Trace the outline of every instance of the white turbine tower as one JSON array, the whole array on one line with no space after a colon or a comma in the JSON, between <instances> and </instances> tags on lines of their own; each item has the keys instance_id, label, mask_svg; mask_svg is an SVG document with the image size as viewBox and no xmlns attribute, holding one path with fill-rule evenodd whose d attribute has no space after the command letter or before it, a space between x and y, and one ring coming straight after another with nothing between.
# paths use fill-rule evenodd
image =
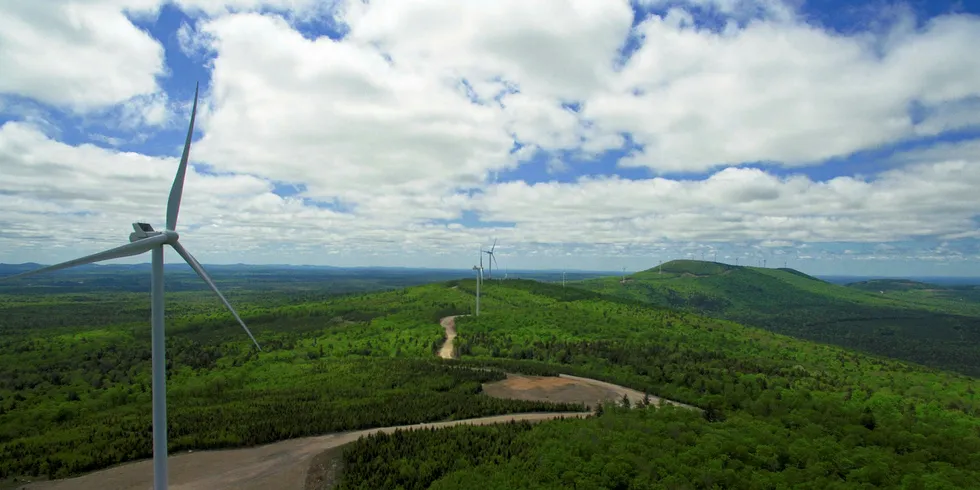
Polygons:
<instances>
[{"instance_id":1,"label":"white turbine tower","mask_svg":"<svg viewBox=\"0 0 980 490\"><path fill-rule=\"evenodd\" d=\"M39 269L3 278L11 279L113 259L138 255L150 251L152 264L151 279L152 409L154 490L166 490L168 481L167 462L166 370L164 316L164 245L171 246L220 298L260 351L261 347L240 317L220 291L201 265L179 242L179 234L175 231L192 137L198 97L197 86L190 121L182 155L167 205L165 231L155 231L149 224L140 222L133 223L134 233L129 234L131 243L98 253Z\"/></svg>"},{"instance_id":2,"label":"white turbine tower","mask_svg":"<svg viewBox=\"0 0 980 490\"><path fill-rule=\"evenodd\" d=\"M482 258L483 252L481 247L480 256L480 264L472 267L476 274L476 297L475 312L475 316L479 316L480 307L480 288L483 278L483 269Z\"/></svg>"}]
</instances>

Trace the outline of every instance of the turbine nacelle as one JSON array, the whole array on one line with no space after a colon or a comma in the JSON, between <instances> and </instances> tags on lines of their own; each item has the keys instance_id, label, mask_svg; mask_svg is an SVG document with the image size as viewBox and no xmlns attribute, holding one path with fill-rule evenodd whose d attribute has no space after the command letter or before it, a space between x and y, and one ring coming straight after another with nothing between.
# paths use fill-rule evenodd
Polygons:
<instances>
[{"instance_id":1,"label":"turbine nacelle","mask_svg":"<svg viewBox=\"0 0 980 490\"><path fill-rule=\"evenodd\" d=\"M134 232L129 235L129 240L131 243L155 236L163 235L167 240L163 243L170 244L176 243L179 239L179 234L175 231L171 230L157 231L153 229L151 225L147 223L138 222L132 224Z\"/></svg>"}]
</instances>

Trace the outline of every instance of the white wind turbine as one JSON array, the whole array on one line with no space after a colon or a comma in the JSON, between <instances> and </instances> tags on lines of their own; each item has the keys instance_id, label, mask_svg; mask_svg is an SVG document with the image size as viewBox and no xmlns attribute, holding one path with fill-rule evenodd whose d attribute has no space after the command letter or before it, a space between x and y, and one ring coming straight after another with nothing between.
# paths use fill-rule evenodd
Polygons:
<instances>
[{"instance_id":1,"label":"white wind turbine","mask_svg":"<svg viewBox=\"0 0 980 490\"><path fill-rule=\"evenodd\" d=\"M495 246L497 242L497 239L494 239L494 242L490 250L486 251L481 249L481 253L485 253L489 256L488 260L489 270L487 277L492 278L492 273L493 267L497 262L494 254ZM482 267L482 254L481 256L481 269Z\"/></svg>"},{"instance_id":2,"label":"white wind turbine","mask_svg":"<svg viewBox=\"0 0 980 490\"><path fill-rule=\"evenodd\" d=\"M137 255L150 251L152 265L151 278L152 409L154 490L166 490L168 481L167 464L167 438L164 303L164 245L171 246L220 298L261 352L261 347L240 317L220 291L201 265L179 242L179 235L175 230L188 160L198 98L197 85L189 126L181 159L168 201L166 217L166 230L156 232L149 224L140 222L133 223L134 233L129 234L131 243L98 253L50 266L0 279L6 280L108 260Z\"/></svg>"},{"instance_id":3,"label":"white wind turbine","mask_svg":"<svg viewBox=\"0 0 980 490\"><path fill-rule=\"evenodd\" d=\"M483 278L483 267L482 260L483 252L481 246L480 257L480 265L474 265L472 269L474 270L477 276L476 281L476 297L475 312L475 316L479 316L480 296L480 288Z\"/></svg>"}]
</instances>

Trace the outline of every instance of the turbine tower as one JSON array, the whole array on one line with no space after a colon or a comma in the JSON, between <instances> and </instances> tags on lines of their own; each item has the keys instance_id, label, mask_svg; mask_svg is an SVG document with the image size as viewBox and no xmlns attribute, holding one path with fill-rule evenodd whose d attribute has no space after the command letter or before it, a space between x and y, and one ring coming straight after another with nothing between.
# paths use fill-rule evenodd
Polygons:
<instances>
[{"instance_id":1,"label":"turbine tower","mask_svg":"<svg viewBox=\"0 0 980 490\"><path fill-rule=\"evenodd\" d=\"M479 316L480 308L480 287L482 280L482 253L481 255L481 265L472 267L476 274L476 295L475 312L475 316Z\"/></svg>"},{"instance_id":2,"label":"turbine tower","mask_svg":"<svg viewBox=\"0 0 980 490\"><path fill-rule=\"evenodd\" d=\"M495 246L497 242L497 239L495 239L493 245L489 251L481 251L489 256L488 262L489 270L487 276L488 278L492 278L492 273L493 265L497 262L495 258L494 252ZM481 256L481 265L482 263L482 254Z\"/></svg>"},{"instance_id":3,"label":"turbine tower","mask_svg":"<svg viewBox=\"0 0 980 490\"><path fill-rule=\"evenodd\" d=\"M475 316L479 316L480 294L480 289L483 278L483 261L482 257L484 252L481 245L479 252L479 265L476 265L472 268L477 275L476 280L476 295Z\"/></svg>"},{"instance_id":4,"label":"turbine tower","mask_svg":"<svg viewBox=\"0 0 980 490\"><path fill-rule=\"evenodd\" d=\"M112 249L36 270L2 278L4 280L28 276L44 272L60 270L76 266L151 252L151 314L152 414L154 490L166 490L168 481L167 459L166 372L164 314L164 245L172 247L218 296L261 352L261 347L235 310L223 295L198 261L180 244L176 226L196 114L198 91L196 87L190 122L181 158L167 204L166 227L164 231L155 231L150 224L139 222L133 224L134 232L129 235L130 243Z\"/></svg>"}]
</instances>

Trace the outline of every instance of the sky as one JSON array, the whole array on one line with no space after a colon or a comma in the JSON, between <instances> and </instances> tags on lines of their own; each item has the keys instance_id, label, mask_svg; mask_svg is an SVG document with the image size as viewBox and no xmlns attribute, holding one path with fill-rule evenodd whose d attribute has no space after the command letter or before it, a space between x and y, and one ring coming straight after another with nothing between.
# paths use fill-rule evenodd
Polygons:
<instances>
[{"instance_id":1,"label":"sky","mask_svg":"<svg viewBox=\"0 0 980 490\"><path fill-rule=\"evenodd\" d=\"M471 268L494 240L500 269L642 270L680 258L795 268L812 274L980 276L980 12L980 1L853 2L840 0L495 0L50 0L0 4L0 263L55 263L126 243L133 221L146 221L162 229L166 203L186 132L196 82L201 96L178 227L182 243L204 263L302 264ZM118 262L147 262L145 255Z\"/></svg>"}]
</instances>

